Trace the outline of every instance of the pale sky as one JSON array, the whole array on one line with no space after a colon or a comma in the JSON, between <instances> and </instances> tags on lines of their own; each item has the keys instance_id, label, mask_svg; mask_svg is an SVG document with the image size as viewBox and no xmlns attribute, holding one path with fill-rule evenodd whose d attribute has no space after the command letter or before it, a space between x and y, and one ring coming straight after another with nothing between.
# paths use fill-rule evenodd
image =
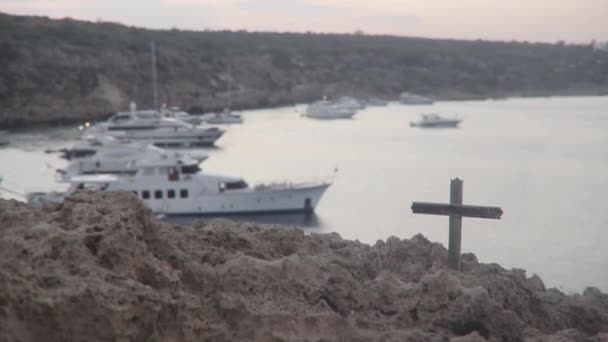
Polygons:
<instances>
[{"instance_id":1,"label":"pale sky","mask_svg":"<svg viewBox=\"0 0 608 342\"><path fill-rule=\"evenodd\" d=\"M220 29L261 31L320 32L353 32L360 29L366 33L439 38L536 41L555 42L559 40L585 43L595 39L601 41L608 40L608 0L274 0L0 0L0 11L12 14L45 15L54 18L68 17L94 21L98 20L118 22L128 25L151 28L174 28L195 30Z\"/></svg>"}]
</instances>

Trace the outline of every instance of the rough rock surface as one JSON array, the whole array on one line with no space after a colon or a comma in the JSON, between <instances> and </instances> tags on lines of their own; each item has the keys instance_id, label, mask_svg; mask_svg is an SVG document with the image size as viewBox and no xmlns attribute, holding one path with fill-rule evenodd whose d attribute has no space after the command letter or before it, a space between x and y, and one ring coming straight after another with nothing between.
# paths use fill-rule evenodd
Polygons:
<instances>
[{"instance_id":1,"label":"rough rock surface","mask_svg":"<svg viewBox=\"0 0 608 342\"><path fill-rule=\"evenodd\" d=\"M220 341L224 340L281 341L608 341L608 296L592 287L577 295L566 295L554 289L546 289L538 276L527 277L524 270L506 270L495 264L480 264L472 253L463 256L464 272L456 273L445 269L447 253L444 247L418 235L407 241L391 237L372 246L342 239L336 234L308 236L298 229L260 227L223 220L198 221L190 229L158 222L136 198L127 193L95 193L79 192L66 200L64 204L40 209L30 209L20 202L0 200L0 341Z\"/></svg>"}]
</instances>

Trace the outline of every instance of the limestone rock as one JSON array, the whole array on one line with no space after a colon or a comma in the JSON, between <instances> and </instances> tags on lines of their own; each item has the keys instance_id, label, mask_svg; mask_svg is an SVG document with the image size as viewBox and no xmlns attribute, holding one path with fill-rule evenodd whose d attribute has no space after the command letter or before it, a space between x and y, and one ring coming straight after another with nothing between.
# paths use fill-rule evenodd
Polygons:
<instances>
[{"instance_id":1,"label":"limestone rock","mask_svg":"<svg viewBox=\"0 0 608 342\"><path fill-rule=\"evenodd\" d=\"M82 341L146 340L190 341L213 340L284 341L541 341L603 341L608 335L608 295L591 287L581 294L566 295L555 289L546 289L538 276L527 277L523 269L506 270L498 265L479 263L473 254L464 254L462 274L446 269L447 253L444 247L418 235L407 241L391 237L372 246L343 239L336 234L306 236L301 230L284 227L264 227L227 220L198 221L188 228L156 221L147 208L129 193L77 192L62 204L39 209L30 209L19 202L0 200L0 341Z\"/></svg>"}]
</instances>

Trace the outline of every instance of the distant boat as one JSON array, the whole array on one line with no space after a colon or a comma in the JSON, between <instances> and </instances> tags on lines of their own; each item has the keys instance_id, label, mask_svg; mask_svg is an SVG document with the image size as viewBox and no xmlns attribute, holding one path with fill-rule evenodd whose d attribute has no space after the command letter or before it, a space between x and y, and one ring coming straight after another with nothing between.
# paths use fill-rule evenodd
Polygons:
<instances>
[{"instance_id":1,"label":"distant boat","mask_svg":"<svg viewBox=\"0 0 608 342\"><path fill-rule=\"evenodd\" d=\"M417 105L430 105L434 103L434 99L430 98L420 95L412 93L405 92L400 95L399 99L402 104Z\"/></svg>"},{"instance_id":2,"label":"distant boat","mask_svg":"<svg viewBox=\"0 0 608 342\"><path fill-rule=\"evenodd\" d=\"M201 124L203 121L201 117L197 115L192 115L186 112L175 106L167 108L166 105L163 105L160 114L162 117L178 119L187 123L195 126Z\"/></svg>"},{"instance_id":3,"label":"distant boat","mask_svg":"<svg viewBox=\"0 0 608 342\"><path fill-rule=\"evenodd\" d=\"M310 118L321 119L350 119L355 115L357 110L352 108L348 106L343 106L337 103L333 102L323 99L323 100L315 102L309 105L306 110L305 116Z\"/></svg>"},{"instance_id":4,"label":"distant boat","mask_svg":"<svg viewBox=\"0 0 608 342\"><path fill-rule=\"evenodd\" d=\"M415 127L430 127L428 128L437 127L435 128L444 127L456 127L462 122L462 118L454 117L449 118L443 117L437 114L421 114L421 120L414 122L410 122L410 126Z\"/></svg>"},{"instance_id":5,"label":"distant boat","mask_svg":"<svg viewBox=\"0 0 608 342\"><path fill-rule=\"evenodd\" d=\"M118 113L111 117L105 122L99 123L87 128L86 129L84 138L94 139L100 135L105 135L112 136L119 139L146 144L152 144L158 147L176 148L181 147L191 148L209 146L213 145L223 134L224 130L214 127L196 127L175 118L159 117L152 111L134 111Z\"/></svg>"},{"instance_id":6,"label":"distant boat","mask_svg":"<svg viewBox=\"0 0 608 342\"><path fill-rule=\"evenodd\" d=\"M206 123L211 124L239 124L243 123L243 119L241 115L233 112L228 109L223 110L225 111L219 113L211 114L208 118L204 119Z\"/></svg>"},{"instance_id":7,"label":"distant boat","mask_svg":"<svg viewBox=\"0 0 608 342\"><path fill-rule=\"evenodd\" d=\"M95 174L113 174L132 175L136 173L140 160L166 159L169 157L177 157L186 156L199 162L203 162L208 157L206 154L194 151L185 152L185 153L161 149L153 146L119 141L111 137L103 136L96 139L77 143L71 147L59 151L62 157L70 161L69 165L64 169L56 171L64 178L78 175Z\"/></svg>"}]
</instances>

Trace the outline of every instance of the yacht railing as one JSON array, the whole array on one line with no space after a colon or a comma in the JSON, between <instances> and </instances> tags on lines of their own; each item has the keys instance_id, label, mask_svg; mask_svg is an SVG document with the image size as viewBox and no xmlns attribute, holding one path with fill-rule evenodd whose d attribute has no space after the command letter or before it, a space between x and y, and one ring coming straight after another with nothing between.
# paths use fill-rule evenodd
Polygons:
<instances>
[{"instance_id":1,"label":"yacht railing","mask_svg":"<svg viewBox=\"0 0 608 342\"><path fill-rule=\"evenodd\" d=\"M262 191L272 189L289 189L300 188L306 186L318 186L330 184L334 181L335 177L335 174L331 176L319 177L297 178L293 178L286 180L270 180L266 181L262 180L255 182L252 188L256 191Z\"/></svg>"}]
</instances>

